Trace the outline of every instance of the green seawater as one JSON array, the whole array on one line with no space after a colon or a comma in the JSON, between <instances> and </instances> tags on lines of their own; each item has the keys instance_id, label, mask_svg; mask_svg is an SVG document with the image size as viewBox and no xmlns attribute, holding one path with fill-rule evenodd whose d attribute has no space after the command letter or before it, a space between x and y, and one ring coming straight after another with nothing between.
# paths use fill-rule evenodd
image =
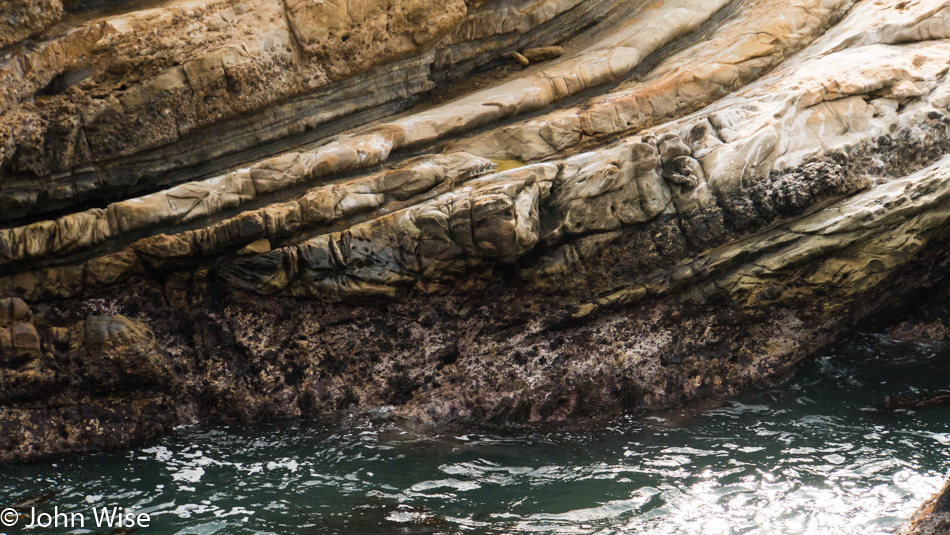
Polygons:
<instances>
[{"instance_id":1,"label":"green seawater","mask_svg":"<svg viewBox=\"0 0 950 535\"><path fill-rule=\"evenodd\" d=\"M857 334L806 363L789 381L772 389L714 405L687 408L588 427L569 426L499 427L409 425L380 418L352 418L331 422L289 422L245 427L206 425L183 427L171 436L126 451L78 456L35 464L0 464L0 507L18 506L21 510L84 512L86 529L0 528L0 533L128 533L94 526L90 508L108 506L149 514L152 523L135 534L500 534L504 533L651 534L872 534L893 532L918 505L941 486L950 469L950 406L913 411L882 412L874 408L887 394L912 395L948 389L950 379L950 346L898 343L876 334Z\"/></svg>"}]
</instances>

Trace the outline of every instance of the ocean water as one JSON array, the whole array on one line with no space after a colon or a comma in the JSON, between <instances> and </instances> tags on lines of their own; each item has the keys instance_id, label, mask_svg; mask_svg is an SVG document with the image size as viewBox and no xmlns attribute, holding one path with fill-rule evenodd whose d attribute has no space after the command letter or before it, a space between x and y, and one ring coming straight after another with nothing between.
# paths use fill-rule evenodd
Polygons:
<instances>
[{"instance_id":1,"label":"ocean water","mask_svg":"<svg viewBox=\"0 0 950 535\"><path fill-rule=\"evenodd\" d=\"M496 427L450 425L421 426L377 418L348 418L326 422L285 422L244 427L205 425L182 427L172 435L127 451L84 455L34 464L0 464L0 508L13 507L22 514L16 527L0 527L0 533L132 533L128 528L95 527L94 509L116 507L150 517L149 527L137 527L136 534L498 534L541 533L564 534L889 534L940 486L950 471L950 406L911 411L881 411L876 408L886 395L917 395L950 388L950 346L894 342L879 334L859 333L810 360L785 384L741 398L593 425ZM33 513L78 512L86 521L66 528L24 528Z\"/></svg>"}]
</instances>

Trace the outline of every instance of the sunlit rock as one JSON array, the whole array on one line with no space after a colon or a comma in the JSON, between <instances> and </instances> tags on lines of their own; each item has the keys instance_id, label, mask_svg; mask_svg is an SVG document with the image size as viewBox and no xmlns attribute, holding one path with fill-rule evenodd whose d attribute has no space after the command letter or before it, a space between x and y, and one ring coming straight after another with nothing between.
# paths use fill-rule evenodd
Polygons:
<instances>
[{"instance_id":1,"label":"sunlit rock","mask_svg":"<svg viewBox=\"0 0 950 535\"><path fill-rule=\"evenodd\" d=\"M766 0L745 1L483 0L200 1L126 2L96 12L84 3L9 2L0 21L0 450L0 461L120 447L195 420L234 422L376 410L418 421L550 421L596 418L736 394L782 380L800 362L869 317L897 308L946 277L950 211L950 8L938 1Z\"/></svg>"}]
</instances>

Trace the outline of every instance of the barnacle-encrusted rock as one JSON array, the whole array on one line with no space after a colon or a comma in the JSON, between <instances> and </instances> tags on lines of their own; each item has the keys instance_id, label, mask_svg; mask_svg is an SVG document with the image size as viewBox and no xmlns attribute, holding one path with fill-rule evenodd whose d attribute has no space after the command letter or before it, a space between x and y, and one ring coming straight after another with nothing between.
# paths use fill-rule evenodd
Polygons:
<instances>
[{"instance_id":1,"label":"barnacle-encrusted rock","mask_svg":"<svg viewBox=\"0 0 950 535\"><path fill-rule=\"evenodd\" d=\"M0 428L0 444L4 459L32 459L54 452L78 452L120 446L131 436L143 438L157 435L181 417L175 413L173 400L179 386L166 354L157 345L154 336L143 324L122 316L89 315L82 319L69 317L51 309L35 317L24 301L15 298L0 300L0 328L11 333L12 347L0 333Z\"/></svg>"},{"instance_id":2,"label":"barnacle-encrusted rock","mask_svg":"<svg viewBox=\"0 0 950 535\"><path fill-rule=\"evenodd\" d=\"M161 4L119 3L99 12L86 2L9 4L27 20L0 29L0 460L121 446L198 419L243 421L390 407L390 413L419 420L537 421L597 417L741 392L785 377L797 363L880 310L893 310L947 277L950 206L950 8L938 0L863 2L851 0L636 1L602 0L373 0L283 1L178 0ZM510 61L523 52L527 66Z\"/></svg>"}]
</instances>

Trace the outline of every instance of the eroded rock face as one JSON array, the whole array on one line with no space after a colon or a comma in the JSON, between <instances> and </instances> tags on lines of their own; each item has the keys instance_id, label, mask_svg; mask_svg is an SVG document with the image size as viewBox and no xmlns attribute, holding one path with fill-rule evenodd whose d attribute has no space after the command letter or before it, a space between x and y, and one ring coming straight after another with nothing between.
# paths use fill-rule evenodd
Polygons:
<instances>
[{"instance_id":1,"label":"eroded rock face","mask_svg":"<svg viewBox=\"0 0 950 535\"><path fill-rule=\"evenodd\" d=\"M0 392L0 424L4 431L0 437L5 459L33 459L52 452L70 452L121 446L129 437L154 437L181 418L174 411L174 396L180 388L166 353L157 346L154 336L143 324L122 316L89 315L82 319L71 318L44 307L42 315L34 316L26 303L16 298L0 299L0 371L4 380Z\"/></svg>"},{"instance_id":2,"label":"eroded rock face","mask_svg":"<svg viewBox=\"0 0 950 535\"><path fill-rule=\"evenodd\" d=\"M661 2L494 0L432 3L409 0L286 2L213 0L150 5L124 4L96 12L83 5L18 32L0 29L5 57L0 68L0 297L0 460L120 446L195 419L235 421L380 409L418 420L538 421L597 417L735 393L783 378L800 361L877 311L894 308L947 276L950 207L949 8L937 1L869 3L840 0Z\"/></svg>"},{"instance_id":3,"label":"eroded rock face","mask_svg":"<svg viewBox=\"0 0 950 535\"><path fill-rule=\"evenodd\" d=\"M38 1L26 0L7 0L3 6L3 12L0 18L0 49L27 39L51 27L61 19L63 12L63 4L58 0L42 0Z\"/></svg>"},{"instance_id":4,"label":"eroded rock face","mask_svg":"<svg viewBox=\"0 0 950 535\"><path fill-rule=\"evenodd\" d=\"M915 513L911 520L900 533L904 535L944 535L950 532L950 480L945 487L924 504Z\"/></svg>"}]
</instances>

